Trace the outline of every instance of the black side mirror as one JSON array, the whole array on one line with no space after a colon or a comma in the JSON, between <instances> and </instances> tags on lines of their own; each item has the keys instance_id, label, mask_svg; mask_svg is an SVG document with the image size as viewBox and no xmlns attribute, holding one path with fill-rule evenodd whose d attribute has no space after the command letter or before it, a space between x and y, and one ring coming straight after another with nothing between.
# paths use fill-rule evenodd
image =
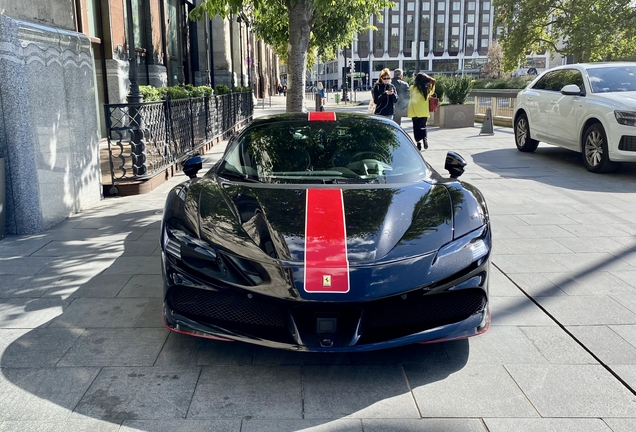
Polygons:
<instances>
[{"instance_id":1,"label":"black side mirror","mask_svg":"<svg viewBox=\"0 0 636 432\"><path fill-rule=\"evenodd\" d=\"M447 154L444 168L449 172L451 178L457 178L463 174L467 163L460 155L450 150Z\"/></svg>"},{"instance_id":2,"label":"black side mirror","mask_svg":"<svg viewBox=\"0 0 636 432\"><path fill-rule=\"evenodd\" d=\"M198 171L202 169L202 160L200 155L196 154L186 159L182 162L183 172L190 178L196 178Z\"/></svg>"}]
</instances>

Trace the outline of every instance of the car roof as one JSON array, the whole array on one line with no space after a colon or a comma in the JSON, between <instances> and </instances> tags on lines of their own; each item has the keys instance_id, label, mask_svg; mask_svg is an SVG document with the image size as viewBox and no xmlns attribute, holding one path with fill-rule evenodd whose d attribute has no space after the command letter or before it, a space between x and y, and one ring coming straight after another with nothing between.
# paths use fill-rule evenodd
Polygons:
<instances>
[{"instance_id":1,"label":"car roof","mask_svg":"<svg viewBox=\"0 0 636 432\"><path fill-rule=\"evenodd\" d=\"M309 113L287 113L283 114L276 114L257 118L253 120L251 124L246 127L245 129L275 123L287 121L300 121L304 120L309 122ZM387 118L379 116L374 116L364 113L348 113L339 111L335 113L336 123L342 120L358 120L368 122L383 123L387 125L391 125L396 126L394 122Z\"/></svg>"},{"instance_id":2,"label":"car roof","mask_svg":"<svg viewBox=\"0 0 636 432\"><path fill-rule=\"evenodd\" d=\"M636 62L620 61L622 62L605 62L583 63L578 63L563 65L550 69L549 70L561 69L565 68L580 67L587 69L597 68L601 68L611 66L615 67L632 66L632 67L636 66Z\"/></svg>"}]
</instances>

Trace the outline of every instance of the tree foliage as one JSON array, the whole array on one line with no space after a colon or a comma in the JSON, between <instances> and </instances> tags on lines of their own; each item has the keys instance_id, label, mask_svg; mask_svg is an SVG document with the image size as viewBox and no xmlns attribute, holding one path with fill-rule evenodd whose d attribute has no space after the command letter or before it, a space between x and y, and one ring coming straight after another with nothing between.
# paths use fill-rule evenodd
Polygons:
<instances>
[{"instance_id":1,"label":"tree foliage","mask_svg":"<svg viewBox=\"0 0 636 432\"><path fill-rule=\"evenodd\" d=\"M636 48L636 29L633 24L633 20L636 16L633 0L525 0L521 3L517 0L494 0L493 5L495 9L495 23L503 27L503 35L499 38L505 54L504 61L504 70L514 70L529 51L540 52L547 51L573 57L575 62L583 62L621 59L631 56Z\"/></svg>"},{"instance_id":2,"label":"tree foliage","mask_svg":"<svg viewBox=\"0 0 636 432\"><path fill-rule=\"evenodd\" d=\"M210 16L219 15L224 18L231 14L246 10L253 20L253 24L259 38L269 45L287 61L288 73L287 112L297 112L302 110L305 84L305 73L308 61L312 62L314 52L324 59L333 58L338 46L348 46L357 32L370 26L369 17L387 7L393 6L393 2L386 0L203 0L202 4L192 11L190 17L194 19L202 19L206 13Z\"/></svg>"}]
</instances>

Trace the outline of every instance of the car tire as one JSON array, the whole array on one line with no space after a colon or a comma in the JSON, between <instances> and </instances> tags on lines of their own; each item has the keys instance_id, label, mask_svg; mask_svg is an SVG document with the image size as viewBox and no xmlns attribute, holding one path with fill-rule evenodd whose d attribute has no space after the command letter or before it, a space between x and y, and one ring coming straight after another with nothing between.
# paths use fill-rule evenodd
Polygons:
<instances>
[{"instance_id":1,"label":"car tire","mask_svg":"<svg viewBox=\"0 0 636 432\"><path fill-rule=\"evenodd\" d=\"M590 172L599 173L606 173L615 171L619 165L615 162L610 161L609 156L606 134L601 124L595 123L586 129L582 139L582 153L584 165Z\"/></svg>"},{"instance_id":2,"label":"car tire","mask_svg":"<svg viewBox=\"0 0 636 432\"><path fill-rule=\"evenodd\" d=\"M525 113L521 113L516 119L514 125L515 142L518 150L524 152L534 152L537 148L539 144L539 141L532 139L530 135L530 131L528 119Z\"/></svg>"}]
</instances>

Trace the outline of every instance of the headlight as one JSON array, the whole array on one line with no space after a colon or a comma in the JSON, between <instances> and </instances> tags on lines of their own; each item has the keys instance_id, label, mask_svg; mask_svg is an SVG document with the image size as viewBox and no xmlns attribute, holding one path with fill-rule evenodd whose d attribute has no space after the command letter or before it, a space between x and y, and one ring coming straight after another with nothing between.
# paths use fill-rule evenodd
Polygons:
<instances>
[{"instance_id":1,"label":"headlight","mask_svg":"<svg viewBox=\"0 0 636 432\"><path fill-rule=\"evenodd\" d=\"M491 241L490 234L486 225L483 226L440 248L431 266L430 275L435 280L443 279L475 263L480 266L483 258L487 256L490 251L491 245Z\"/></svg>"},{"instance_id":2,"label":"headlight","mask_svg":"<svg viewBox=\"0 0 636 432\"><path fill-rule=\"evenodd\" d=\"M170 226L166 226L166 231L164 234L164 251L178 259L182 259L181 251L183 247L187 247L197 253L212 259L217 259L217 254L216 250L204 241L193 236L182 230Z\"/></svg>"},{"instance_id":3,"label":"headlight","mask_svg":"<svg viewBox=\"0 0 636 432\"><path fill-rule=\"evenodd\" d=\"M614 111L614 114L616 119L619 124L623 125L632 126L636 126L636 112L632 111Z\"/></svg>"}]
</instances>

